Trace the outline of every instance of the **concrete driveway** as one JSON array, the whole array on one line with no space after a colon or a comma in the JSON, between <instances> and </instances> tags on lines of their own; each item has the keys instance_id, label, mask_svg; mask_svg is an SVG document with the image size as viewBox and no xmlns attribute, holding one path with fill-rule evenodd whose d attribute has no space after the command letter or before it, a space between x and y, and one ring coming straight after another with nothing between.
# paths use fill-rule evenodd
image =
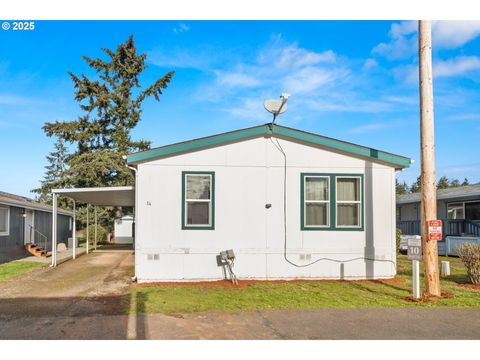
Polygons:
<instances>
[{"instance_id":1,"label":"concrete driveway","mask_svg":"<svg viewBox=\"0 0 480 360\"><path fill-rule=\"evenodd\" d=\"M232 313L209 312L171 316L158 314L137 316L124 314L127 307L141 303L141 299L132 299L128 288L129 280L133 273L133 255L131 251L99 251L62 264L56 269L41 269L9 281L0 283L0 339L480 339L480 309L425 308L365 309L332 309L253 311Z\"/></svg>"}]
</instances>

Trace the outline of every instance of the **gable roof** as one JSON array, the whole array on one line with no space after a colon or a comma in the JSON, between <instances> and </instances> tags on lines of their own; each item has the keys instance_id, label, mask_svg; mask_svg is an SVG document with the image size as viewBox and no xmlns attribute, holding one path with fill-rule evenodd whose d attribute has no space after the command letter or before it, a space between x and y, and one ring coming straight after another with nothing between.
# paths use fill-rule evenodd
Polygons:
<instances>
[{"instance_id":1,"label":"gable roof","mask_svg":"<svg viewBox=\"0 0 480 360\"><path fill-rule=\"evenodd\" d=\"M200 150L233 142L265 136L270 136L274 134L284 138L300 141L334 150L343 152L353 156L368 158L372 160L386 163L398 169L408 168L413 160L409 158L339 140L291 128L269 123L262 125L219 134L164 146L141 152L131 154L127 156L127 163L132 164L136 164L152 160L157 158L177 155L183 153Z\"/></svg>"},{"instance_id":2,"label":"gable roof","mask_svg":"<svg viewBox=\"0 0 480 360\"><path fill-rule=\"evenodd\" d=\"M47 212L52 212L52 206L47 205L30 198L9 193L0 191L0 205L5 205L34 210L37 210ZM72 212L60 209L58 209L58 213L60 214L73 216Z\"/></svg>"},{"instance_id":3,"label":"gable roof","mask_svg":"<svg viewBox=\"0 0 480 360\"><path fill-rule=\"evenodd\" d=\"M473 185L461 186L444 189L437 189L437 200L451 200L464 198L469 197L480 197L480 184L475 184ZM410 194L397 195L396 202L398 204L418 203L421 202L421 193L408 193Z\"/></svg>"}]
</instances>

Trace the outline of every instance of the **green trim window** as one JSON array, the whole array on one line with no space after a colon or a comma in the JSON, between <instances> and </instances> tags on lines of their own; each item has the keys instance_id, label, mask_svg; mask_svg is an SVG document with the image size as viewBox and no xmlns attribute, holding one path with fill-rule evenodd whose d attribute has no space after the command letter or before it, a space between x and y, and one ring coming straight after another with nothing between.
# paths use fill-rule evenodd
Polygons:
<instances>
[{"instance_id":1,"label":"green trim window","mask_svg":"<svg viewBox=\"0 0 480 360\"><path fill-rule=\"evenodd\" d=\"M188 172L182 172L182 229L187 230L210 230L214 229L215 176L214 172Z\"/></svg>"},{"instance_id":2,"label":"green trim window","mask_svg":"<svg viewBox=\"0 0 480 360\"><path fill-rule=\"evenodd\" d=\"M0 207L0 236L8 236L9 234L9 219L10 211L9 207Z\"/></svg>"},{"instance_id":3,"label":"green trim window","mask_svg":"<svg viewBox=\"0 0 480 360\"><path fill-rule=\"evenodd\" d=\"M333 174L301 173L301 230L333 230L362 231L364 228L364 205L363 174Z\"/></svg>"}]
</instances>

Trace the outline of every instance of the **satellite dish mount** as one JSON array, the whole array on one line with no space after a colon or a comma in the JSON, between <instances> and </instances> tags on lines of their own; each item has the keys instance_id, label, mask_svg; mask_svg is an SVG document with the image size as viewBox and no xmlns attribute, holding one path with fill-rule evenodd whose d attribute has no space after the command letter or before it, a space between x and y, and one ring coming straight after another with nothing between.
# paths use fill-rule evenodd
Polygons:
<instances>
[{"instance_id":1,"label":"satellite dish mount","mask_svg":"<svg viewBox=\"0 0 480 360\"><path fill-rule=\"evenodd\" d=\"M271 124L273 125L274 124L277 117L279 115L283 113L287 110L287 107L286 103L290 95L287 93L282 93L280 96L280 100L273 99L267 100L264 103L264 107L269 113L273 114L273 119Z\"/></svg>"}]
</instances>

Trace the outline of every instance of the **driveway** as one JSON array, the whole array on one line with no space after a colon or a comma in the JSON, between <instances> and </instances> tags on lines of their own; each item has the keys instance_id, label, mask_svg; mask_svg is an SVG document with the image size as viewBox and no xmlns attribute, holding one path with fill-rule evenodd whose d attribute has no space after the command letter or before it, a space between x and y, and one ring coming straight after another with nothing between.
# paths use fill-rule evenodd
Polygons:
<instances>
[{"instance_id":1,"label":"driveway","mask_svg":"<svg viewBox=\"0 0 480 360\"><path fill-rule=\"evenodd\" d=\"M141 299L132 299L128 288L129 280L133 273L133 255L131 251L99 251L67 262L54 269L46 268L18 277L14 280L0 283L0 339L480 339L480 309L429 308L327 309L253 311L230 313L210 312L170 316L158 314L136 316L125 314L125 308L141 305Z\"/></svg>"}]
</instances>

